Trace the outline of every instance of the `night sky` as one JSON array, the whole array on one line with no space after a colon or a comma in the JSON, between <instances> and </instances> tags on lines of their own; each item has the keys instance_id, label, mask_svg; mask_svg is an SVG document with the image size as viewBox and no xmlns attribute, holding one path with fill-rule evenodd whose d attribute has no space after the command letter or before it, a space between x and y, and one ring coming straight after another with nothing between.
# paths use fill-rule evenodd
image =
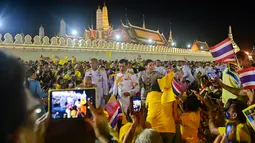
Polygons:
<instances>
[{"instance_id":1,"label":"night sky","mask_svg":"<svg viewBox=\"0 0 255 143\"><path fill-rule=\"evenodd\" d=\"M255 45L255 7L255 2L250 1L240 1L234 2L223 0L225 2L213 0L194 1L186 0L105 0L108 8L110 22L116 29L120 24L120 20L125 21L125 7L127 11L128 18L131 24L141 26L142 24L142 16L144 13L147 28L155 30L159 29L166 37L168 40L170 25L170 21L172 24L173 37L179 47L185 46L188 44L192 44L194 40L206 41L210 47L225 39L228 35L228 26L231 25L235 42L243 49L247 50L251 50L253 45ZM0 33L4 33L9 32L13 34L19 33L30 34L34 36L38 34L38 30L41 24L44 26L46 35L50 37L56 35L59 31L59 22L63 17L68 27L67 32L70 33L71 29L75 29L79 31L79 35L82 36L84 27L85 29L90 25L92 20L95 28L96 9L99 5L103 6L104 0L8 0L10 1L0 0L0 23L1 21Z\"/></svg>"}]
</instances>

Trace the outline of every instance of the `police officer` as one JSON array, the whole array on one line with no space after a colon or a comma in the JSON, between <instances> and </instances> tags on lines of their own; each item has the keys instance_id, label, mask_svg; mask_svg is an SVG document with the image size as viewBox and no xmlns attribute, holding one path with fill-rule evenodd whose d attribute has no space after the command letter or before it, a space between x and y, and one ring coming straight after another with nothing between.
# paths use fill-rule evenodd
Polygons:
<instances>
[{"instance_id":1,"label":"police officer","mask_svg":"<svg viewBox=\"0 0 255 143\"><path fill-rule=\"evenodd\" d=\"M105 99L108 95L108 81L105 69L101 68L100 70L98 67L98 60L94 58L92 58L89 63L91 68L85 73L85 77L87 76L91 76L92 80L92 84L98 85L97 86L97 99L96 104L97 106L106 104L104 103L104 97Z\"/></svg>"}]
</instances>

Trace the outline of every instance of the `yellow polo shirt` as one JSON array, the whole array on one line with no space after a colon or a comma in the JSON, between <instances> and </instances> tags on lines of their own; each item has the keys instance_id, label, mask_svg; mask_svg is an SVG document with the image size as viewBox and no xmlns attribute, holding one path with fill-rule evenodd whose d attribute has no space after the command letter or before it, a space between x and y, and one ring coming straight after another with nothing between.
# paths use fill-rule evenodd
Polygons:
<instances>
[{"instance_id":1,"label":"yellow polo shirt","mask_svg":"<svg viewBox=\"0 0 255 143\"><path fill-rule=\"evenodd\" d=\"M148 105L148 113L146 121L150 123L153 129L154 129L159 132L164 133L175 133L176 131L175 127L175 123L173 115L173 102L170 102L162 104L161 100L162 94L161 92L153 91L152 91L147 94L146 103L147 107Z\"/></svg>"},{"instance_id":2,"label":"yellow polo shirt","mask_svg":"<svg viewBox=\"0 0 255 143\"><path fill-rule=\"evenodd\" d=\"M119 137L119 142L121 143L123 140L128 131L132 124L133 123L128 122L120 128ZM135 143L135 141L138 136L143 130L139 125L138 127L136 127L135 133L133 138L132 143Z\"/></svg>"},{"instance_id":3,"label":"yellow polo shirt","mask_svg":"<svg viewBox=\"0 0 255 143\"><path fill-rule=\"evenodd\" d=\"M200 111L196 111L198 112L189 112L183 113L180 117L182 122L181 129L181 135L182 139L189 143L199 143L198 133L198 129L200 125Z\"/></svg>"},{"instance_id":4,"label":"yellow polo shirt","mask_svg":"<svg viewBox=\"0 0 255 143\"><path fill-rule=\"evenodd\" d=\"M240 141L244 141L245 142L251 143L251 139L250 134L251 136L248 126L245 124L241 123L237 125L236 132L236 140L240 142ZM226 132L226 128L224 127L219 127L218 130L220 134L225 134Z\"/></svg>"},{"instance_id":5,"label":"yellow polo shirt","mask_svg":"<svg viewBox=\"0 0 255 143\"><path fill-rule=\"evenodd\" d=\"M223 82L222 80L222 82L227 85L231 87L238 88L239 88L238 82L237 84L236 82L228 73L227 75L228 69L227 67L223 72L222 77ZM237 96L231 93L223 88L222 91L222 101L225 105L229 99L236 99L237 97Z\"/></svg>"}]
</instances>

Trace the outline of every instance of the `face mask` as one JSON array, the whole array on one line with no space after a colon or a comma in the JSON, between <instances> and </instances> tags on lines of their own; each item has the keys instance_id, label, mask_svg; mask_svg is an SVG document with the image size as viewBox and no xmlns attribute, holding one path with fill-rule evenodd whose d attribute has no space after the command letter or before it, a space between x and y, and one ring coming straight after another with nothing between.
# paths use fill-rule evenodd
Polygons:
<instances>
[{"instance_id":1,"label":"face mask","mask_svg":"<svg viewBox=\"0 0 255 143\"><path fill-rule=\"evenodd\" d=\"M72 72L70 71L68 71L67 74L71 75Z\"/></svg>"},{"instance_id":2,"label":"face mask","mask_svg":"<svg viewBox=\"0 0 255 143\"><path fill-rule=\"evenodd\" d=\"M226 112L226 116L225 114L226 118L226 119L230 119L230 114L227 110Z\"/></svg>"}]
</instances>

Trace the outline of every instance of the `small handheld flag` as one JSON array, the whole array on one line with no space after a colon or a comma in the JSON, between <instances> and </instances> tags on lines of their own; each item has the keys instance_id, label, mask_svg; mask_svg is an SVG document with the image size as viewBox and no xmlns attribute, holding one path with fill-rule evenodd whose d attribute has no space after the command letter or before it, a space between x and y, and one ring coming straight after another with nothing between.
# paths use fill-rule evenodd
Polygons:
<instances>
[{"instance_id":1,"label":"small handheld flag","mask_svg":"<svg viewBox=\"0 0 255 143\"><path fill-rule=\"evenodd\" d=\"M173 79L172 83L172 87L173 91L176 96L181 96L183 92L182 86L181 83L180 83L175 79Z\"/></svg>"},{"instance_id":2,"label":"small handheld flag","mask_svg":"<svg viewBox=\"0 0 255 143\"><path fill-rule=\"evenodd\" d=\"M115 129L117 127L118 121L118 120L122 118L122 110L118 101L114 96L111 96L111 97L108 102L105 106L105 110L107 111L109 116L108 117L108 121L112 128Z\"/></svg>"},{"instance_id":3,"label":"small handheld flag","mask_svg":"<svg viewBox=\"0 0 255 143\"><path fill-rule=\"evenodd\" d=\"M255 67L250 67L252 68L248 68L238 71L238 72L242 85L244 89L255 89Z\"/></svg>"},{"instance_id":4,"label":"small handheld flag","mask_svg":"<svg viewBox=\"0 0 255 143\"><path fill-rule=\"evenodd\" d=\"M231 38L228 38L218 44L210 48L209 50L216 61L216 62L220 63L218 62L222 62L230 58L235 56L235 54L232 43L230 39Z\"/></svg>"}]
</instances>

